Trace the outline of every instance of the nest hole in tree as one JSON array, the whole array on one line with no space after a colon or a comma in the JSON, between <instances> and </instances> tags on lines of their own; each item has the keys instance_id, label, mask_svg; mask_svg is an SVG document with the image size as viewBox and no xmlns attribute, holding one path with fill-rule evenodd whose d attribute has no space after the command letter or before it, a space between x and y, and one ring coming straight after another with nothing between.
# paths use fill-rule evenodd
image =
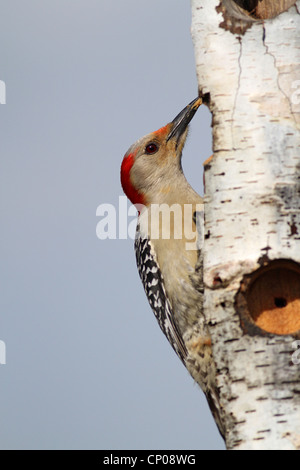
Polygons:
<instances>
[{"instance_id":1,"label":"nest hole in tree","mask_svg":"<svg viewBox=\"0 0 300 470\"><path fill-rule=\"evenodd\" d=\"M289 9L291 6L296 4L296 0L223 0L223 3L228 6L231 2L235 4L239 7L239 12L241 15L244 11L245 16L251 17L258 20L264 20L273 18L277 16L281 13ZM230 11L230 6L227 10ZM232 10L234 11L234 7Z\"/></svg>"},{"instance_id":2,"label":"nest hole in tree","mask_svg":"<svg viewBox=\"0 0 300 470\"><path fill-rule=\"evenodd\" d=\"M293 334L300 331L300 265L292 261L286 260L277 260L272 262L267 266L260 269L243 281L242 294L244 301L243 313L247 315L251 325L257 327L265 332L281 335Z\"/></svg>"}]
</instances>

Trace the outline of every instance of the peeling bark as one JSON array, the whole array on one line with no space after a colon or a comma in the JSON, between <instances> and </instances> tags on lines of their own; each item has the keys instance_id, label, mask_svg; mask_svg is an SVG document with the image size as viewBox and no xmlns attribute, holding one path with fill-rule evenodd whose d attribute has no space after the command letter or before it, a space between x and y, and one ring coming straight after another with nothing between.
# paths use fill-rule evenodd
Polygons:
<instances>
[{"instance_id":1,"label":"peeling bark","mask_svg":"<svg viewBox=\"0 0 300 470\"><path fill-rule=\"evenodd\" d=\"M213 114L213 156L205 165L205 230L204 253L205 314L211 336L226 437L227 449L300 449L300 366L295 359L300 335L300 147L300 1L278 0L271 1L192 0L192 33L194 44L199 90Z\"/></svg>"}]
</instances>

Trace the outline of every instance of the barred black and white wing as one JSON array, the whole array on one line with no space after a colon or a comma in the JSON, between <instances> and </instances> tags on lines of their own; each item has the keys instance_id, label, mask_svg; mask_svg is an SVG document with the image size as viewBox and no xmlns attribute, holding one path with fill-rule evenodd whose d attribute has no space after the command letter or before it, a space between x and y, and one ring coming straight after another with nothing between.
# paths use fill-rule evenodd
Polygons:
<instances>
[{"instance_id":1,"label":"barred black and white wing","mask_svg":"<svg viewBox=\"0 0 300 470\"><path fill-rule=\"evenodd\" d=\"M171 345L184 364L187 356L187 351L181 335L176 325L172 312L172 308L165 289L163 277L158 263L156 257L153 247L149 238L144 238L141 234L139 224L136 231L135 246L136 261L139 273L147 298L161 329Z\"/></svg>"}]
</instances>

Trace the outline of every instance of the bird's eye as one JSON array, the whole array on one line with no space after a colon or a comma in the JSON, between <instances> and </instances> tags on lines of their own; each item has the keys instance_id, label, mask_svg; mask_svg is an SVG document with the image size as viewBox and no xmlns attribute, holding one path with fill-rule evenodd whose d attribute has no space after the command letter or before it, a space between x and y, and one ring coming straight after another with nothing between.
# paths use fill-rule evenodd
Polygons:
<instances>
[{"instance_id":1,"label":"bird's eye","mask_svg":"<svg viewBox=\"0 0 300 470\"><path fill-rule=\"evenodd\" d=\"M152 154L156 153L158 150L158 145L152 142L147 145L145 149L146 153L151 155Z\"/></svg>"}]
</instances>

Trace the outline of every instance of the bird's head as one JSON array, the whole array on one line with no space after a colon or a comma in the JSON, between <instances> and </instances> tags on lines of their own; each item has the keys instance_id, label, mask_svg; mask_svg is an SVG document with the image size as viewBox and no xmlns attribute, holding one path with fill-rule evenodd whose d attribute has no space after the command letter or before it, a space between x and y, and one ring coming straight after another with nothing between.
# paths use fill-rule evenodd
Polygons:
<instances>
[{"instance_id":1,"label":"bird's head","mask_svg":"<svg viewBox=\"0 0 300 470\"><path fill-rule=\"evenodd\" d=\"M169 192L171 184L176 187L176 182L179 172L182 176L181 158L182 150L184 146L188 131L188 125L202 102L201 97L194 100L177 115L174 120L158 130L143 137L130 147L123 159L121 167L121 182L124 192L134 205L139 204L148 205L155 202L159 202L159 195Z\"/></svg>"}]
</instances>

